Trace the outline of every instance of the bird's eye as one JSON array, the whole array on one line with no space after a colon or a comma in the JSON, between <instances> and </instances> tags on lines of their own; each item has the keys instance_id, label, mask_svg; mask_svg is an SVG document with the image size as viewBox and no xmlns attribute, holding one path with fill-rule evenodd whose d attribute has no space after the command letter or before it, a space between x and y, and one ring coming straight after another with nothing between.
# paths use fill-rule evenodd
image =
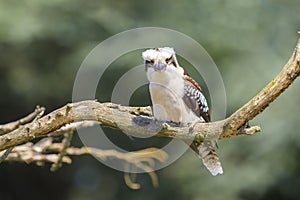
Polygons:
<instances>
[{"instance_id":1,"label":"bird's eye","mask_svg":"<svg viewBox=\"0 0 300 200\"><path fill-rule=\"evenodd\" d=\"M176 68L177 66L175 61L172 55L171 57L170 57L165 60L168 65L172 65L171 64L175 66Z\"/></svg>"},{"instance_id":2,"label":"bird's eye","mask_svg":"<svg viewBox=\"0 0 300 200\"><path fill-rule=\"evenodd\" d=\"M154 60L147 60L146 59L145 64L154 64Z\"/></svg>"},{"instance_id":3,"label":"bird's eye","mask_svg":"<svg viewBox=\"0 0 300 200\"><path fill-rule=\"evenodd\" d=\"M172 56L170 57L165 60L167 64L171 64L173 61L172 57L173 58Z\"/></svg>"}]
</instances>

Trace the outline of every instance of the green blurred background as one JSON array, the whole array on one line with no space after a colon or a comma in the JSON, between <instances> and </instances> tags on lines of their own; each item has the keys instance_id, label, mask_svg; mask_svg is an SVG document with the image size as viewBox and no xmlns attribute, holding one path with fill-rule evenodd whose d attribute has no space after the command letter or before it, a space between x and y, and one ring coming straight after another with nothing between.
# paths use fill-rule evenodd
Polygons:
<instances>
[{"instance_id":1,"label":"green blurred background","mask_svg":"<svg viewBox=\"0 0 300 200\"><path fill-rule=\"evenodd\" d=\"M25 1L9 0L0 0L0 122L5 123L19 118L32 111L37 104L45 106L49 112L71 101L73 83L81 62L98 43L115 34L135 27L152 26L170 28L188 35L204 46L218 66L223 78L227 95L227 110L229 115L251 98L279 72L290 56L298 38L297 32L300 28L300 0L280 0L248 1L232 0L228 1L206 0L181 1L177 0L153 1L133 0L129 1L89 0L85 1L73 0L59 0L47 1L29 0ZM300 136L298 127L300 110L300 83L298 79L291 87L260 115L249 123L262 125L263 132L250 137L244 136L220 141L218 152L224 167L224 175L216 177L211 176L194 154L190 151L170 166L157 172L159 177L160 187L154 189L148 175L139 175L137 180L143 187L137 191L130 190L124 183L122 173L106 167L90 156L75 157L71 165L66 165L57 172L51 173L48 165L44 167L17 163L0 164L0 199L117 199L210 199L214 200L233 199L300 199ZM119 76L131 67L142 63L140 51L112 64L103 81L107 85L106 90L96 97L102 101L109 101L110 91ZM148 105L150 102L146 87L135 95L134 105ZM79 139L75 137L74 144L80 145Z\"/></svg>"}]
</instances>

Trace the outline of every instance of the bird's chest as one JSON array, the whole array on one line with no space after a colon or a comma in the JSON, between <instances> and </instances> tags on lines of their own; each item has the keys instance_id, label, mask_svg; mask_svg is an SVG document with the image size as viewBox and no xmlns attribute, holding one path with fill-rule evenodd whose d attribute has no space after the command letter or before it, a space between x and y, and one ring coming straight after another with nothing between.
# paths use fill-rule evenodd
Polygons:
<instances>
[{"instance_id":1,"label":"bird's chest","mask_svg":"<svg viewBox=\"0 0 300 200\"><path fill-rule=\"evenodd\" d=\"M196 116L192 112L186 105L183 99L184 95L184 87L185 83L183 77L179 74L172 71L167 71L162 73L153 71L150 69L147 74L149 81L150 81L149 88L151 96L153 108L153 114L156 119L167 121L179 122L183 123L192 121L196 119Z\"/></svg>"},{"instance_id":2,"label":"bird's chest","mask_svg":"<svg viewBox=\"0 0 300 200\"><path fill-rule=\"evenodd\" d=\"M155 118L161 120L169 120L175 122L180 122L182 118L182 114L181 111L183 104L182 96L172 89L158 84L152 83L149 84L150 91L153 107L153 113Z\"/></svg>"}]
</instances>

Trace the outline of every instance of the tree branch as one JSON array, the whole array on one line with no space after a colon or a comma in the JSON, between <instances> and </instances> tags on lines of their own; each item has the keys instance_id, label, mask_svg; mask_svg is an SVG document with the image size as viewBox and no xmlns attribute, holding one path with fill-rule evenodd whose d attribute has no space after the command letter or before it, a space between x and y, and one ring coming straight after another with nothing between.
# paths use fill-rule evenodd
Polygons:
<instances>
[{"instance_id":1,"label":"tree branch","mask_svg":"<svg viewBox=\"0 0 300 200\"><path fill-rule=\"evenodd\" d=\"M41 140L35 144L29 142L25 144L14 147L9 154L6 155L5 162L19 162L34 163L38 165L44 165L47 163L52 163L51 172L57 169L64 163L71 164L72 160L69 156L80 155L86 155L91 154L102 160L105 160L109 158L116 158L125 162L127 166L132 165L142 170L150 176L152 182L154 187L158 186L157 176L153 169L154 169L154 164L156 160L160 162L165 162L168 157L167 153L160 149L154 148L148 148L141 150L130 152L123 153L115 150L105 150L89 147L85 147L79 148L66 146L66 142L58 143L53 143L52 137L48 137ZM124 177L127 185L133 189L138 189L140 184L133 183L130 174L126 173ZM7 149L6 151L0 152L1 157L6 153Z\"/></svg>"},{"instance_id":2,"label":"tree branch","mask_svg":"<svg viewBox=\"0 0 300 200\"><path fill-rule=\"evenodd\" d=\"M33 162L39 165L43 165L46 163L54 163L61 162L70 164L72 161L69 156L80 155L87 155L91 154L102 160L107 159L111 157L117 158L138 167L148 173L152 171L154 160L159 160L157 161L164 162L169 156L163 151L159 149L155 148L148 148L141 150L130 152L125 153L119 152L115 150L105 150L89 147L84 147L80 148L74 147L66 147L64 143L53 143L52 138L45 138L34 144L29 142L25 144L15 147L7 157L6 162L22 162L31 163ZM65 154L60 158L61 154L64 150ZM5 153L3 150L0 155Z\"/></svg>"},{"instance_id":3,"label":"tree branch","mask_svg":"<svg viewBox=\"0 0 300 200\"><path fill-rule=\"evenodd\" d=\"M300 72L300 39L299 39L294 51L287 63L278 75L263 89L259 93L243 106L229 117L226 121L226 128L232 130L237 130L244 124L248 121L252 119L260 113L272 102L291 85L294 80L299 76ZM229 134L225 134L226 130L223 135L231 136L236 133Z\"/></svg>"},{"instance_id":4,"label":"tree branch","mask_svg":"<svg viewBox=\"0 0 300 200\"><path fill-rule=\"evenodd\" d=\"M157 133L156 136L161 136L182 139L200 140L207 139L221 139L244 134L252 134L261 131L260 127L256 126L252 127L245 126L245 124L256 116L261 112L273 101L299 76L300 70L300 40L299 40L294 52L289 60L280 73L261 91L247 103L229 117L223 120L209 123L197 123L193 126L178 127L162 122L158 122L151 117L151 107L128 107L110 103L100 103L92 100L73 103L70 103L65 106L54 111L45 116L30 123L20 126L16 129L4 135L0 136L0 151L30 141L35 138L46 136L51 133L55 132L59 135L59 130L66 125L87 120L93 121L97 121L102 124L111 128L120 129L126 133L132 133L150 135Z\"/></svg>"},{"instance_id":5,"label":"tree branch","mask_svg":"<svg viewBox=\"0 0 300 200\"><path fill-rule=\"evenodd\" d=\"M44 107L36 106L36 108L33 113L31 113L28 115L16 121L12 122L2 125L0 125L0 135L3 135L14 130L19 127L19 126L27 123L35 119L36 118L38 118L44 114L45 109Z\"/></svg>"}]
</instances>

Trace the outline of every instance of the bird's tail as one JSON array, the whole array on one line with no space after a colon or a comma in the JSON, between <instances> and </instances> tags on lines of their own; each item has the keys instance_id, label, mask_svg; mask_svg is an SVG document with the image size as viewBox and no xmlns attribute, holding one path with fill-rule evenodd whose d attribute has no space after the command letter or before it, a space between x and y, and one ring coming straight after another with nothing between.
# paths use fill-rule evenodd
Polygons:
<instances>
[{"instance_id":1,"label":"bird's tail","mask_svg":"<svg viewBox=\"0 0 300 200\"><path fill-rule=\"evenodd\" d=\"M214 148L216 142L214 141L206 140L208 141L193 141L193 142L190 146L199 156L202 160L202 161L205 166L210 172L213 176L224 173L223 172L223 170L221 164Z\"/></svg>"}]
</instances>

